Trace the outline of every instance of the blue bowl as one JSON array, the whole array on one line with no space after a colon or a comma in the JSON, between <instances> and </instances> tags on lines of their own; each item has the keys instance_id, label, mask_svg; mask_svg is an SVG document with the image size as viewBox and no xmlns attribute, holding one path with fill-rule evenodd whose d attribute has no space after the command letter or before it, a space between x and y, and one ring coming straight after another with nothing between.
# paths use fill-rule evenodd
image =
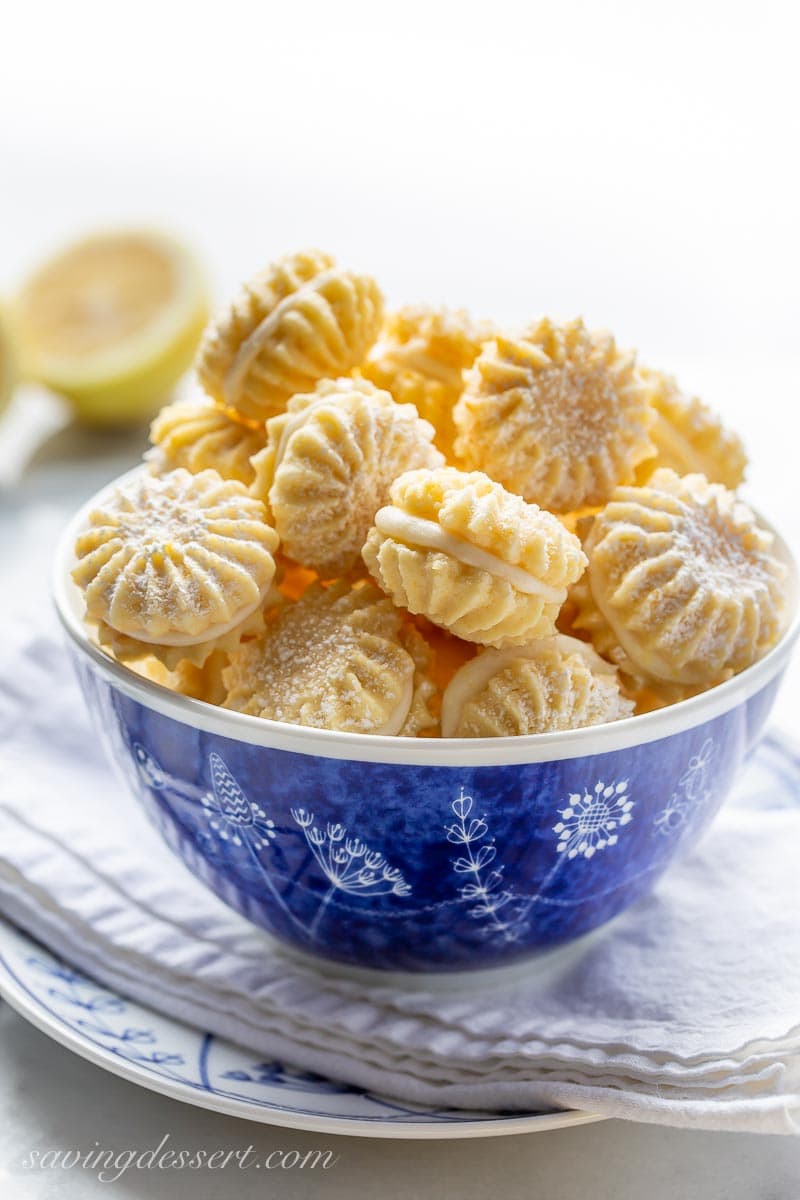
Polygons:
<instances>
[{"instance_id":1,"label":"blue bowl","mask_svg":"<svg viewBox=\"0 0 800 1200\"><path fill-rule=\"evenodd\" d=\"M320 731L261 720L176 695L114 662L92 643L82 621L83 601L69 578L75 536L95 498L66 529L56 564L55 598L99 736L172 850L222 900L297 952L362 968L407 972L446 972L499 967L577 938L613 918L649 891L676 855L693 845L714 817L765 723L799 631L796 615L777 646L754 666L713 690L658 712L588 729L518 738L425 740ZM776 538L778 549L797 575L785 545Z\"/></svg>"}]
</instances>

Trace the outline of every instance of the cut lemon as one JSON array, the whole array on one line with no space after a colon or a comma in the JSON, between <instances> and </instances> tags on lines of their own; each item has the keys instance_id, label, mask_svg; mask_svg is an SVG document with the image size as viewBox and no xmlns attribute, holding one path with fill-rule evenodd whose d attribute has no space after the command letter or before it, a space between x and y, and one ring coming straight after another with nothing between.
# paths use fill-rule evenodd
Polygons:
<instances>
[{"instance_id":1,"label":"cut lemon","mask_svg":"<svg viewBox=\"0 0 800 1200\"><path fill-rule=\"evenodd\" d=\"M115 424L144 419L156 412L191 362L209 313L204 275L192 253L171 238L158 232L130 230L97 234L70 246L42 266L25 284L18 296L16 318L25 374L67 397L80 417L95 424Z\"/></svg>"},{"instance_id":2,"label":"cut lemon","mask_svg":"<svg viewBox=\"0 0 800 1200\"><path fill-rule=\"evenodd\" d=\"M7 314L4 308L0 304L0 414L5 409L11 398L17 379L17 356Z\"/></svg>"}]
</instances>

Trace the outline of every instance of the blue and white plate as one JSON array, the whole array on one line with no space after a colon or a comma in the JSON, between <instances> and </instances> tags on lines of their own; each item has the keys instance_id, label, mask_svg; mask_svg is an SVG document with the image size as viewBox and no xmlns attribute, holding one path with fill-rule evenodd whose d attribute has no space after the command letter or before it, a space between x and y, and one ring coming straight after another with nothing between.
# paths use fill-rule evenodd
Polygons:
<instances>
[{"instance_id":1,"label":"blue and white plate","mask_svg":"<svg viewBox=\"0 0 800 1200\"><path fill-rule=\"evenodd\" d=\"M299 1070L278 1061L262 1062L246 1050L164 1016L104 988L60 960L11 925L0 921L0 995L45 1034L93 1063L132 1082L187 1103L252 1120L328 1134L403 1138L449 1138L533 1132L603 1119L593 1114L561 1110L503 1114L415 1106Z\"/></svg>"}]
</instances>

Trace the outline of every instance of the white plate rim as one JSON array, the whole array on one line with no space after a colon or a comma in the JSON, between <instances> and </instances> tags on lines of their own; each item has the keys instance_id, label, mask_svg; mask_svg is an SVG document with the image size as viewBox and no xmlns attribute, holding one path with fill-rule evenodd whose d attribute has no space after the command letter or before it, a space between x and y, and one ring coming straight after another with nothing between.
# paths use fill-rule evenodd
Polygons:
<instances>
[{"instance_id":1,"label":"white plate rim","mask_svg":"<svg viewBox=\"0 0 800 1200\"><path fill-rule=\"evenodd\" d=\"M393 1122L379 1118L341 1117L296 1112L288 1108L269 1108L194 1087L186 1082L170 1080L113 1054L87 1037L83 1037L35 1001L18 981L6 959L8 947L21 942L37 952L44 948L12 923L0 917L0 996L24 1019L60 1045L96 1066L129 1082L177 1101L230 1116L276 1126L329 1135L414 1140L457 1139L471 1137L490 1137L539 1132L607 1120L605 1115L571 1109L509 1117L429 1122ZM131 1001L140 1012L149 1012L146 1006ZM180 1022L169 1016L171 1022L180 1026Z\"/></svg>"}]
</instances>

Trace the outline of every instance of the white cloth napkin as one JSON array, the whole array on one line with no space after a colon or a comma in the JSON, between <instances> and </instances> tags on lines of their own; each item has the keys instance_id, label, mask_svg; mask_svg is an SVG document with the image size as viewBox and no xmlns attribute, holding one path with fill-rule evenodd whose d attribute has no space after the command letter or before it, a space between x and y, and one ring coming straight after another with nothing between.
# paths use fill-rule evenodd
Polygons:
<instances>
[{"instance_id":1,"label":"white cloth napkin","mask_svg":"<svg viewBox=\"0 0 800 1200\"><path fill-rule=\"evenodd\" d=\"M800 796L800 772L785 769L785 753L766 743L704 841L669 871L654 893L577 948L534 961L525 971L438 985L377 985L324 974L279 953L273 942L206 891L165 847L101 757L61 643L51 625L43 632L21 622L6 630L0 661L0 912L104 984L157 1009L263 1054L408 1101L486 1110L567 1106L630 1119L712 1129L800 1132ZM782 785L775 785L778 762L784 763Z\"/></svg>"}]
</instances>

